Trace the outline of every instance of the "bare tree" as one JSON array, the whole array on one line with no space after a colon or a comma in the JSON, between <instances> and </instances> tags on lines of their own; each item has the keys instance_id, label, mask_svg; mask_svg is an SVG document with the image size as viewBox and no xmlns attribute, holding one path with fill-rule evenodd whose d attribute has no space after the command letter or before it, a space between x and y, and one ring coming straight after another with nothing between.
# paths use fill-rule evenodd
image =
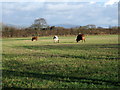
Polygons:
<instances>
[{"instance_id":1,"label":"bare tree","mask_svg":"<svg viewBox=\"0 0 120 90\"><path fill-rule=\"evenodd\" d=\"M30 28L37 29L37 30L44 29L48 27L48 25L45 19L43 18L38 18L40 19L35 19L34 24L31 25Z\"/></svg>"}]
</instances>

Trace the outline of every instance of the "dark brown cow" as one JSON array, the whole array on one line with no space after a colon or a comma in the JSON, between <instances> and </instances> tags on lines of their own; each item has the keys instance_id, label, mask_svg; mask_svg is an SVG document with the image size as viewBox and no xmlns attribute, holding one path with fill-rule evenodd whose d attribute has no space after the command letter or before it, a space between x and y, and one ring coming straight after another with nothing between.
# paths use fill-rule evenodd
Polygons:
<instances>
[{"instance_id":1,"label":"dark brown cow","mask_svg":"<svg viewBox=\"0 0 120 90\"><path fill-rule=\"evenodd\" d=\"M33 38L32 36L32 41L36 40L37 42L38 38L39 37L35 36Z\"/></svg>"},{"instance_id":2,"label":"dark brown cow","mask_svg":"<svg viewBox=\"0 0 120 90\"><path fill-rule=\"evenodd\" d=\"M76 39L76 40L78 43L81 39L83 43L83 40L85 43L85 35L80 33L79 33Z\"/></svg>"}]
</instances>

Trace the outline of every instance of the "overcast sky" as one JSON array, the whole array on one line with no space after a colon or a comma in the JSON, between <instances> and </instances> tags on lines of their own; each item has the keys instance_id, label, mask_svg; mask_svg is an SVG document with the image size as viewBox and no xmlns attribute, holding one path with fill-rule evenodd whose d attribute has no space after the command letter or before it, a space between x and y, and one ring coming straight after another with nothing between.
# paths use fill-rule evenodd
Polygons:
<instances>
[{"instance_id":1,"label":"overcast sky","mask_svg":"<svg viewBox=\"0 0 120 90\"><path fill-rule=\"evenodd\" d=\"M94 24L98 26L117 26L118 24L118 1L120 0L101 0L101 2L95 2L100 0L86 0L86 2L82 2L83 0L80 2L79 2L76 0L71 1L71 2L67 0L67 2L61 1L63 2L57 2L53 1L50 2L43 0L43 2L37 2L37 0L29 2L8 2L8 1L0 3L0 7L2 3L2 8L1 8L0 9L2 9L2 20L0 18L0 22L2 22L6 24L9 24L21 26L30 26L33 22L34 24L34 20L38 18L45 18L45 19L49 25L66 24L80 25L81 26L89 24Z\"/></svg>"}]
</instances>

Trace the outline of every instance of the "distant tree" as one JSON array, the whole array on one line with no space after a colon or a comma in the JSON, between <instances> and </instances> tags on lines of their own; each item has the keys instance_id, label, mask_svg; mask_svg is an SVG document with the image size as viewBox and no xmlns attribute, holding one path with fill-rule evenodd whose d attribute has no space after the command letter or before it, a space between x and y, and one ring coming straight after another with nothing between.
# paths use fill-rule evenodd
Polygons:
<instances>
[{"instance_id":1,"label":"distant tree","mask_svg":"<svg viewBox=\"0 0 120 90\"><path fill-rule=\"evenodd\" d=\"M91 28L96 28L96 25L92 24L87 24L89 25L86 25L88 29Z\"/></svg>"},{"instance_id":2,"label":"distant tree","mask_svg":"<svg viewBox=\"0 0 120 90\"><path fill-rule=\"evenodd\" d=\"M103 27L96 27L99 29L103 29Z\"/></svg>"},{"instance_id":3,"label":"distant tree","mask_svg":"<svg viewBox=\"0 0 120 90\"><path fill-rule=\"evenodd\" d=\"M83 26L79 27L79 28L84 30L89 28L86 26Z\"/></svg>"},{"instance_id":4,"label":"distant tree","mask_svg":"<svg viewBox=\"0 0 120 90\"><path fill-rule=\"evenodd\" d=\"M114 29L118 29L118 26L113 26L110 28Z\"/></svg>"},{"instance_id":5,"label":"distant tree","mask_svg":"<svg viewBox=\"0 0 120 90\"><path fill-rule=\"evenodd\" d=\"M45 19L43 18L38 18L40 19L35 19L34 24L31 25L30 28L40 30L40 29L44 29L48 27L48 25Z\"/></svg>"}]
</instances>

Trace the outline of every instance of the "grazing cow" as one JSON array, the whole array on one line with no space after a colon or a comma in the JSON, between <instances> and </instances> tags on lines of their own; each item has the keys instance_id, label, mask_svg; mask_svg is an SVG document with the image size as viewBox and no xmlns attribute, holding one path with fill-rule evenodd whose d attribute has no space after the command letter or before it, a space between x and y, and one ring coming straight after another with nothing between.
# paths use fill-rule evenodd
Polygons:
<instances>
[{"instance_id":1,"label":"grazing cow","mask_svg":"<svg viewBox=\"0 0 120 90\"><path fill-rule=\"evenodd\" d=\"M32 41L36 40L37 42L38 38L39 37L35 36L33 38L32 36Z\"/></svg>"},{"instance_id":2,"label":"grazing cow","mask_svg":"<svg viewBox=\"0 0 120 90\"><path fill-rule=\"evenodd\" d=\"M76 40L78 43L81 39L83 43L83 40L85 43L85 35L80 33L79 33L76 39Z\"/></svg>"},{"instance_id":3,"label":"grazing cow","mask_svg":"<svg viewBox=\"0 0 120 90\"><path fill-rule=\"evenodd\" d=\"M59 44L59 40L58 36L55 35L53 38L54 42L58 42Z\"/></svg>"}]
</instances>

